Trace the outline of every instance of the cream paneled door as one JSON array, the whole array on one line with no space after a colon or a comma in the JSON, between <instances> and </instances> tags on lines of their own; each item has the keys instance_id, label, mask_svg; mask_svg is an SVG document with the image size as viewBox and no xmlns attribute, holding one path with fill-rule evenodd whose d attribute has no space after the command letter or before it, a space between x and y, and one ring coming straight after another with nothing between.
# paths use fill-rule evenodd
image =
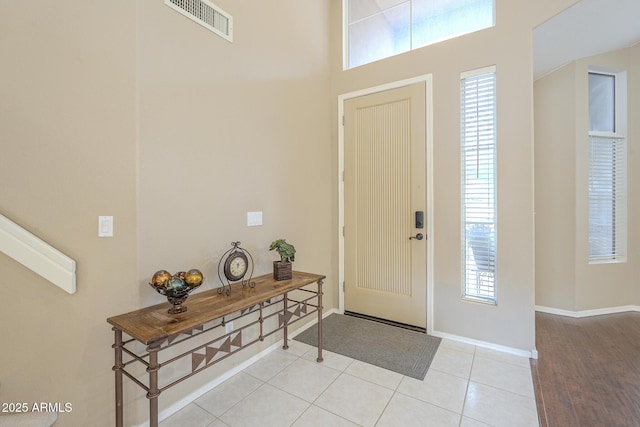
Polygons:
<instances>
[{"instance_id":1,"label":"cream paneled door","mask_svg":"<svg viewBox=\"0 0 640 427\"><path fill-rule=\"evenodd\" d=\"M426 212L426 122L425 83L407 86L350 99L345 102L345 174L344 178L345 198L345 227L344 232L345 254L345 310L420 327L426 328L427 247L426 242L426 216L419 227L419 212Z\"/></svg>"}]
</instances>

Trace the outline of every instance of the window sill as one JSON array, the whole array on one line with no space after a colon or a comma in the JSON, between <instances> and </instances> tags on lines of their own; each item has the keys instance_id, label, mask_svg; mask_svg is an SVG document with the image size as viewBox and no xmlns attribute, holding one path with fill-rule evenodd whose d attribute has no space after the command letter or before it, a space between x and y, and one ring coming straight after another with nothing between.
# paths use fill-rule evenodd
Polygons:
<instances>
[{"instance_id":1,"label":"window sill","mask_svg":"<svg viewBox=\"0 0 640 427\"><path fill-rule=\"evenodd\" d=\"M491 300L469 296L462 296L461 298L463 302L477 303L480 304L491 306L497 306L497 301L495 300Z\"/></svg>"},{"instance_id":2,"label":"window sill","mask_svg":"<svg viewBox=\"0 0 640 427\"><path fill-rule=\"evenodd\" d=\"M590 265L614 264L622 264L627 263L627 257L619 257L621 258L613 259L607 259L593 260L589 260L588 263Z\"/></svg>"}]
</instances>

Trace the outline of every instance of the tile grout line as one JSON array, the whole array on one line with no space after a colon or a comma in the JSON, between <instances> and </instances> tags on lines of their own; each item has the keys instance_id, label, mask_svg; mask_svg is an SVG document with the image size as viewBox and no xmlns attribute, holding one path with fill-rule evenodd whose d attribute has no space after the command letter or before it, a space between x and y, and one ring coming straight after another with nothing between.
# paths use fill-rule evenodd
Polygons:
<instances>
[{"instance_id":1,"label":"tile grout line","mask_svg":"<svg viewBox=\"0 0 640 427\"><path fill-rule=\"evenodd\" d=\"M327 368L339 373L312 402L308 402L308 401L276 386L267 382L264 384L268 384L275 388L303 401L309 403L309 405L290 425L295 424L311 407L315 407L340 418L353 424L357 424L352 421L338 414L336 414L326 409L319 406L315 405L316 401L327 391L332 384L333 384L344 374L349 375L344 372L356 359L352 359L343 370L339 370L331 367L322 365ZM313 363L321 363L313 361L307 359L302 356L312 349L309 349L301 355L295 355L297 359ZM287 367L295 363L295 361L288 365ZM278 373L280 373L285 370L283 370Z\"/></svg>"},{"instance_id":2,"label":"tile grout line","mask_svg":"<svg viewBox=\"0 0 640 427\"><path fill-rule=\"evenodd\" d=\"M462 422L464 418L464 412L467 400L468 393L469 387L471 380L470 380L476 355L477 347L474 346L473 356L470 370L469 371L469 375L467 379L467 385L466 387L461 410L459 422L459 427L462 425Z\"/></svg>"},{"instance_id":3,"label":"tile grout line","mask_svg":"<svg viewBox=\"0 0 640 427\"><path fill-rule=\"evenodd\" d=\"M329 384L314 400L306 410L300 416L296 421L312 406L316 407L342 419L343 419L353 424L357 424L356 423L344 417L329 410L316 405L315 404L322 395L343 375L349 375L345 373L345 372L348 367L356 360L352 359L345 367L342 371L335 370L339 372L339 375L333 380ZM332 369L334 368L329 368Z\"/></svg>"},{"instance_id":4,"label":"tile grout line","mask_svg":"<svg viewBox=\"0 0 640 427\"><path fill-rule=\"evenodd\" d=\"M389 406L389 405L393 399L396 395L397 394L403 394L398 391L399 386L406 377L406 375L402 375L402 377L394 389L389 389L393 391L393 392L389 399L380 413L374 424L374 427L378 424L380 420ZM369 383L374 384L379 386L381 385L377 384L371 382ZM386 388L388 387L380 386ZM385 368L380 368L383 369Z\"/></svg>"}]
</instances>

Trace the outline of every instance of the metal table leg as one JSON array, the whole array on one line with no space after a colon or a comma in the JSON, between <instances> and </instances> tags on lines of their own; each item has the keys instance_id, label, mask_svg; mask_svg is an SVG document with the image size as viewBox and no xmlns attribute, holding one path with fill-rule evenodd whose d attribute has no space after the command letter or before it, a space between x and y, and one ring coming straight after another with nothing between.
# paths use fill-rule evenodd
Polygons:
<instances>
[{"instance_id":1,"label":"metal table leg","mask_svg":"<svg viewBox=\"0 0 640 427\"><path fill-rule=\"evenodd\" d=\"M113 327L115 334L115 338L113 347L115 354L115 362L113 368L115 375L115 398L116 420L116 427L123 427L123 377L122 370L124 366L122 362L122 331Z\"/></svg>"},{"instance_id":2,"label":"metal table leg","mask_svg":"<svg viewBox=\"0 0 640 427\"><path fill-rule=\"evenodd\" d=\"M317 283L318 287L318 353L317 362L323 362L322 351L322 320L323 316L322 295L323 295L322 288L323 281L320 279Z\"/></svg>"},{"instance_id":3,"label":"metal table leg","mask_svg":"<svg viewBox=\"0 0 640 427\"><path fill-rule=\"evenodd\" d=\"M159 345L152 345L147 348L149 355L149 364L147 371L149 374L149 390L146 397L149 399L150 415L150 427L158 427L158 397L160 393L158 386L158 371L160 368L158 361L158 357Z\"/></svg>"},{"instance_id":4,"label":"metal table leg","mask_svg":"<svg viewBox=\"0 0 640 427\"><path fill-rule=\"evenodd\" d=\"M289 348L288 343L288 294L284 293L283 299L284 305L283 315L284 317L283 321L284 321L283 329L284 333L284 338L283 349L285 350Z\"/></svg>"}]
</instances>

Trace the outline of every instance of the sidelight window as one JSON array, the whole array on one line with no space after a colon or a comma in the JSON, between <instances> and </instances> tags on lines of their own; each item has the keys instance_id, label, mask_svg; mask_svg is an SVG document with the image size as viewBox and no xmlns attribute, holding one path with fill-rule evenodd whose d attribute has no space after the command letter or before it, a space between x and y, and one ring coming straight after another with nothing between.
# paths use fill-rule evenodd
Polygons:
<instances>
[{"instance_id":1,"label":"sidelight window","mask_svg":"<svg viewBox=\"0 0 640 427\"><path fill-rule=\"evenodd\" d=\"M486 69L465 73L461 76L461 166L462 246L463 298L495 304L497 299L495 271L496 271L496 105L496 77L495 66Z\"/></svg>"},{"instance_id":2,"label":"sidelight window","mask_svg":"<svg viewBox=\"0 0 640 427\"><path fill-rule=\"evenodd\" d=\"M621 262L626 260L627 242L627 143L624 131L626 127L626 72L619 72L598 70L589 72L589 138L588 205L589 227L589 263Z\"/></svg>"}]
</instances>

